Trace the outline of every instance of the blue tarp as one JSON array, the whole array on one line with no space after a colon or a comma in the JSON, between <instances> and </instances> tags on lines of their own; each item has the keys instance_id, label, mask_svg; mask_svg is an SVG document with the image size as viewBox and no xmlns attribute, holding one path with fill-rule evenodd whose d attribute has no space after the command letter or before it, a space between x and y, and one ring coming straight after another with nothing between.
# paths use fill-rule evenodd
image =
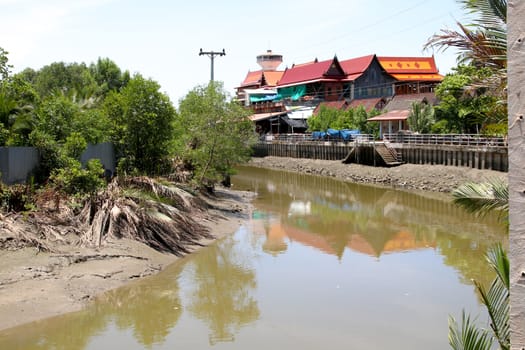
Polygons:
<instances>
[{"instance_id":1,"label":"blue tarp","mask_svg":"<svg viewBox=\"0 0 525 350\"><path fill-rule=\"evenodd\" d=\"M326 134L326 132L319 131L315 131L313 132L312 133L312 139L317 140L321 140L325 138Z\"/></svg>"},{"instance_id":2,"label":"blue tarp","mask_svg":"<svg viewBox=\"0 0 525 350\"><path fill-rule=\"evenodd\" d=\"M360 130L342 129L343 130L331 129L327 129L327 131L326 132L320 131L316 131L312 132L312 139L315 140L319 140L324 139L327 137L331 139L341 139L346 141L350 141L354 139L356 135L360 135Z\"/></svg>"},{"instance_id":3,"label":"blue tarp","mask_svg":"<svg viewBox=\"0 0 525 350\"><path fill-rule=\"evenodd\" d=\"M360 130L356 130L344 129L339 131L342 139L345 140L352 140L355 136L360 134Z\"/></svg>"},{"instance_id":4,"label":"blue tarp","mask_svg":"<svg viewBox=\"0 0 525 350\"><path fill-rule=\"evenodd\" d=\"M332 129L327 129L327 131L326 132L329 137L334 138L340 138L341 134L340 135L340 130Z\"/></svg>"}]
</instances>

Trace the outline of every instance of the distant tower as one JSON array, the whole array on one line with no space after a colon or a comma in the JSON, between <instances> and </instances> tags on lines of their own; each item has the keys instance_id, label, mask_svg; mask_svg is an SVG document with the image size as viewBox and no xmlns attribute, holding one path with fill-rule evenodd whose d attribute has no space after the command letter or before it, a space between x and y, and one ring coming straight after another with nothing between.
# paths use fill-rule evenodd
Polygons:
<instances>
[{"instance_id":1,"label":"distant tower","mask_svg":"<svg viewBox=\"0 0 525 350\"><path fill-rule=\"evenodd\" d=\"M282 55L274 54L271 50L267 50L267 52L259 55L257 57L257 63L261 66L263 71L275 71L277 68L282 62Z\"/></svg>"}]
</instances>

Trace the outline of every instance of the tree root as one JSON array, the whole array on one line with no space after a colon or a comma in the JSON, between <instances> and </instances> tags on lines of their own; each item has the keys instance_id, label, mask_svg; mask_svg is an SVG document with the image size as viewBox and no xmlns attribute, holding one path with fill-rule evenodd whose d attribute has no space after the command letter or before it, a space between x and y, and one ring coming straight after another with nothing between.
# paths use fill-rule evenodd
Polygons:
<instances>
[{"instance_id":1,"label":"tree root","mask_svg":"<svg viewBox=\"0 0 525 350\"><path fill-rule=\"evenodd\" d=\"M44 210L33 212L25 216L19 215L12 215L4 217L0 226L0 248L15 249L27 246L34 246L40 251L56 252L61 244L78 244L82 246L101 247L108 238L127 238L139 241L158 251L174 254L178 256L190 253L190 246L199 246L202 239L212 237L207 228L192 218L203 214L207 207L206 203L189 192L172 184L161 183L145 176L124 179L121 186L116 179L103 191L86 201L81 211L77 214L70 208L63 207L59 212ZM122 195L123 186L133 189L147 191L154 194L153 198L143 198L130 194Z\"/></svg>"}]
</instances>

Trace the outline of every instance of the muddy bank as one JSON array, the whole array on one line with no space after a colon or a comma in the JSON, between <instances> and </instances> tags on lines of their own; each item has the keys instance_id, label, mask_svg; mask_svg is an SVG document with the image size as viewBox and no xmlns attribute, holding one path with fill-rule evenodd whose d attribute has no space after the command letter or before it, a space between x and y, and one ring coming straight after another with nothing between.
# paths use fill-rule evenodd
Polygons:
<instances>
[{"instance_id":1,"label":"muddy bank","mask_svg":"<svg viewBox=\"0 0 525 350\"><path fill-rule=\"evenodd\" d=\"M110 239L100 248L85 248L69 245L57 246L54 253L40 252L35 248L26 248L14 250L0 250L0 330L64 313L79 310L97 295L144 277L157 273L178 259L174 254L161 253L141 243L128 239ZM235 232L248 216L252 193L219 189L215 198L208 198L212 207L200 220L215 238L199 241L205 246L222 237ZM193 250L202 248L194 245Z\"/></svg>"},{"instance_id":2,"label":"muddy bank","mask_svg":"<svg viewBox=\"0 0 525 350\"><path fill-rule=\"evenodd\" d=\"M302 173L336 178L345 181L386 186L405 189L448 193L468 181L481 182L489 178L497 177L507 181L507 173L489 170L482 170L469 168L438 165L427 165L405 164L395 167L388 168L367 166L356 164L344 164L339 161L333 161L312 159L277 157L270 156L259 158L252 158L247 165Z\"/></svg>"}]
</instances>

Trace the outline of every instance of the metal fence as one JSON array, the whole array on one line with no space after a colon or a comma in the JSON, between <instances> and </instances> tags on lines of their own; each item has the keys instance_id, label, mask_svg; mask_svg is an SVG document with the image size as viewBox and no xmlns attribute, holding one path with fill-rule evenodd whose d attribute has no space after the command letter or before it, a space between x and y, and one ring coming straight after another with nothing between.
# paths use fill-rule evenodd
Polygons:
<instances>
[{"instance_id":1,"label":"metal fence","mask_svg":"<svg viewBox=\"0 0 525 350\"><path fill-rule=\"evenodd\" d=\"M324 142L328 141L345 142L369 142L374 140L373 135L367 134L353 134L349 140L344 140L339 137L326 136L321 139L319 138L314 138L312 133L294 133L292 134L269 134L261 136L260 142L270 142L268 143L277 142L289 143L316 142Z\"/></svg>"},{"instance_id":2,"label":"metal fence","mask_svg":"<svg viewBox=\"0 0 525 350\"><path fill-rule=\"evenodd\" d=\"M474 134L413 134L394 133L383 135L384 140L394 143L421 145L445 145L468 146L479 146L502 147L507 147L507 139L503 137L493 137Z\"/></svg>"},{"instance_id":3,"label":"metal fence","mask_svg":"<svg viewBox=\"0 0 525 350\"><path fill-rule=\"evenodd\" d=\"M40 162L40 155L38 149L33 147L0 147L0 170L2 182L6 184L25 183L39 166ZM104 167L107 174L111 175L115 173L116 167L116 160L114 146L110 143L101 143L103 144L88 145L87 149L82 153L80 161L84 165L89 159L99 159Z\"/></svg>"},{"instance_id":4,"label":"metal fence","mask_svg":"<svg viewBox=\"0 0 525 350\"><path fill-rule=\"evenodd\" d=\"M32 147L0 147L0 165L1 179L3 183L7 184L22 183L27 181L30 175L39 165L39 153L37 149Z\"/></svg>"}]
</instances>

